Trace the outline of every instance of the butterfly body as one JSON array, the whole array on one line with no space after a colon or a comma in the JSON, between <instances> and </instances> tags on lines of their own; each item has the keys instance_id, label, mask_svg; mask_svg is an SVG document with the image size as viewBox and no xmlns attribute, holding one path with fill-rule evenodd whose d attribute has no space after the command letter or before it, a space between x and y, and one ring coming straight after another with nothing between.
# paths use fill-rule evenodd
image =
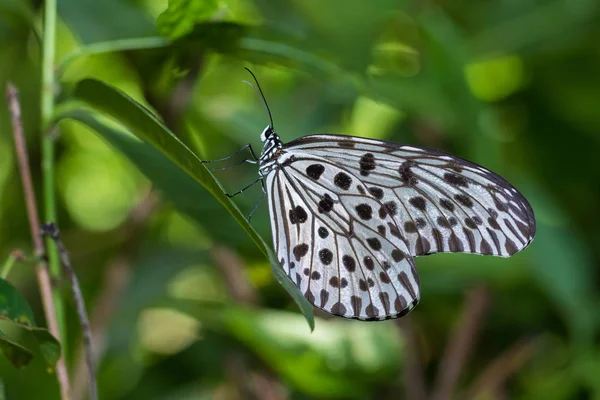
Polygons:
<instances>
[{"instance_id":1,"label":"butterfly body","mask_svg":"<svg viewBox=\"0 0 600 400\"><path fill-rule=\"evenodd\" d=\"M443 152L394 143L342 135L311 135L284 144L269 125L260 136L264 146L259 159L259 175L264 179L269 205L275 252L284 271L312 304L331 314L363 320L379 320L399 317L411 311L420 299L420 284L413 257L442 252L460 252L507 257L527 247L535 235L535 220L530 206L521 194L503 178L476 164Z\"/></svg>"}]
</instances>

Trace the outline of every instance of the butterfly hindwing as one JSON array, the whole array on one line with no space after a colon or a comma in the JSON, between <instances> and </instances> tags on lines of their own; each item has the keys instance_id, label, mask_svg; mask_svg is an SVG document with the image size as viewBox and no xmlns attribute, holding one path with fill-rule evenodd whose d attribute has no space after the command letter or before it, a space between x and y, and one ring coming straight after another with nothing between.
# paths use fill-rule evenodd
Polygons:
<instances>
[{"instance_id":1,"label":"butterfly hindwing","mask_svg":"<svg viewBox=\"0 0 600 400\"><path fill-rule=\"evenodd\" d=\"M295 153L288 158L279 159L280 166L267 176L267 187L275 250L285 272L309 301L326 312L350 318L374 320L401 316L410 311L419 300L419 283L413 259L397 224L390 213L383 214L379 212L384 205L376 195L370 193L358 176L321 158Z\"/></svg>"},{"instance_id":2,"label":"butterfly hindwing","mask_svg":"<svg viewBox=\"0 0 600 400\"><path fill-rule=\"evenodd\" d=\"M373 140L339 135L317 135L303 137L286 145L287 151L294 155L320 159L348 174L353 174L369 195L376 197L382 205L378 210L372 210L380 216L390 213L401 235L405 238L411 255L416 256L442 252L462 252L507 257L525 248L531 241L535 233L535 222L531 206L514 187L498 175L476 164L443 152ZM339 187L334 180L328 187Z\"/></svg>"}]
</instances>

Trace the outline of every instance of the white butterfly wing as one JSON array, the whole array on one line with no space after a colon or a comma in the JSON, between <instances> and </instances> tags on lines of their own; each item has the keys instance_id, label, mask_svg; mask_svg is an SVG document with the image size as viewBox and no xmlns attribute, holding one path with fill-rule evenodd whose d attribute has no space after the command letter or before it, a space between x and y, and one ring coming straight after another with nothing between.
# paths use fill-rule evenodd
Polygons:
<instances>
[{"instance_id":1,"label":"white butterfly wing","mask_svg":"<svg viewBox=\"0 0 600 400\"><path fill-rule=\"evenodd\" d=\"M285 272L312 304L332 314L350 318L372 320L399 317L407 313L417 304L420 295L418 278L414 263L396 221L389 214L381 216L377 213L382 204L376 197L370 194L357 176L329 162L325 159L294 151L292 157L283 156L277 161L281 164L268 174L266 185L268 194L274 244L277 256Z\"/></svg>"},{"instance_id":2,"label":"white butterfly wing","mask_svg":"<svg viewBox=\"0 0 600 400\"><path fill-rule=\"evenodd\" d=\"M527 247L535 235L535 219L530 205L516 189L500 176L476 164L455 156L442 152L375 140L339 135L316 135L303 137L287 144L284 148L291 153L323 160L324 171L341 170L355 177L346 197L342 196L339 200L348 209L358 201L351 198L350 191L359 196L356 186L364 186L371 198L376 198L380 205L374 213L375 217L385 217L391 214L394 222L409 248L408 253L415 256L444 252L462 252L507 257ZM298 180L306 181L310 179L305 172L297 171ZM332 189L336 185L328 182L322 186Z\"/></svg>"}]
</instances>

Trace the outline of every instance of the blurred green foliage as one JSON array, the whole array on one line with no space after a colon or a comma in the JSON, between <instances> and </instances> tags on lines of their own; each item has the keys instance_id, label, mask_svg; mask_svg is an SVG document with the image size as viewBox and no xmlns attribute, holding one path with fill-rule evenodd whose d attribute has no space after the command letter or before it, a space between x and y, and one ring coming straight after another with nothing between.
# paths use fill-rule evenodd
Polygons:
<instances>
[{"instance_id":1,"label":"blurred green foliage","mask_svg":"<svg viewBox=\"0 0 600 400\"><path fill-rule=\"evenodd\" d=\"M415 352L420 355L427 392L433 391L446 364L439 365L454 330L465 328L464 314L472 288L485 287L491 299L454 391L459 398L526 398L563 399L600 397L599 293L600 222L600 3L596 0L391 1L331 0L223 0L218 2L147 0L58 0L59 22L57 33L57 183L60 225L93 320L99 321L104 340L99 350L99 385L102 399L263 398L409 398ZM417 259L422 289L422 302L408 318L415 340L403 334L398 322L365 323L335 319L318 312L313 334L290 297L278 284L251 228L270 244L270 229L266 207L260 207L247 230L231 216L238 212L224 201L216 183L210 192L188 175L192 153L166 151L160 135L151 140L153 125L143 125L128 108L97 91L98 103L81 103L81 81L90 77L119 89L145 107L200 159L223 158L250 141L259 150L259 135L268 119L254 93L241 81L249 79L244 67L249 66L259 78L284 142L310 133L337 132L438 148L478 162L507 178L528 198L536 214L539 233L530 248L509 259L456 255L439 255ZM10 80L19 88L36 188L41 194L39 111L42 1L0 0L0 88ZM32 252L6 105L0 113L0 264L17 248ZM38 356L21 371L0 358L0 373L8 399L58 399L56 380ZM13 268L8 279L29 301L37 321L44 320L33 270L21 264ZM77 347L82 338L74 309L69 302L68 361L76 393L81 393ZM229 193L256 179L256 168L247 164L214 173ZM259 186L234 199L245 216L261 195ZM36 348L34 337L8 328L6 332L27 348ZM102 102L117 110L107 114ZM149 190L160 199L149 202Z\"/></svg>"}]
</instances>

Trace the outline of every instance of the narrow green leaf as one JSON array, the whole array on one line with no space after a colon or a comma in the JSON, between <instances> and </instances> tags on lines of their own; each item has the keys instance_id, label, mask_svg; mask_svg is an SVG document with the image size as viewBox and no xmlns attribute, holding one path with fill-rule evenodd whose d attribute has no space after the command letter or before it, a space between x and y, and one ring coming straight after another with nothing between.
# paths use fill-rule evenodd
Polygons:
<instances>
[{"instance_id":1,"label":"narrow green leaf","mask_svg":"<svg viewBox=\"0 0 600 400\"><path fill-rule=\"evenodd\" d=\"M314 329L314 311L312 306L305 298L284 272L272 251L268 247L269 258L273 273L276 279L292 297L305 316L312 332Z\"/></svg>"},{"instance_id":2,"label":"narrow green leaf","mask_svg":"<svg viewBox=\"0 0 600 400\"><path fill-rule=\"evenodd\" d=\"M121 91L97 80L87 79L80 82L75 89L75 97L87 103L96 109L120 122L137 137L153 146L165 155L175 164L199 183L215 197L231 214L259 247L263 253L267 255L266 246L263 240L251 226L235 204L227 198L224 191L209 170L205 168L200 159L184 144L151 112Z\"/></svg>"},{"instance_id":3,"label":"narrow green leaf","mask_svg":"<svg viewBox=\"0 0 600 400\"><path fill-rule=\"evenodd\" d=\"M4 355L14 366L18 368L22 368L26 366L33 358L33 354L31 351L17 343L6 335L4 332L0 331L0 349Z\"/></svg>"},{"instance_id":4,"label":"narrow green leaf","mask_svg":"<svg viewBox=\"0 0 600 400\"><path fill-rule=\"evenodd\" d=\"M305 316L310 327L314 330L314 313L312 307L283 272L277 260L271 255L267 245L245 218L234 203L227 198L222 188L211 173L205 168L200 159L175 136L148 110L125 94L101 82L94 80L85 80L79 83L75 91L76 97L120 122L132 133L146 143L150 144L171 162L199 183L221 203L249 235L259 248L269 259L277 279L296 302ZM63 115L66 117L75 119L89 126L105 138L114 137L115 132L98 121L89 114L79 112ZM131 161L136 163L135 158Z\"/></svg>"},{"instance_id":5,"label":"narrow green leaf","mask_svg":"<svg viewBox=\"0 0 600 400\"><path fill-rule=\"evenodd\" d=\"M53 368L60 356L61 350L60 342L47 330L36 326L32 310L28 303L12 285L5 280L0 279L0 319L4 319L12 322L21 328L25 329L33 333L40 347L40 350L49 367ZM8 348L2 348L5 355L10 358L11 356L20 357L17 361L22 361L26 359L23 354L14 352L19 350L14 348L15 343L6 338L4 334L1 340L6 339ZM17 364L11 360L18 367L22 366Z\"/></svg>"}]
</instances>

